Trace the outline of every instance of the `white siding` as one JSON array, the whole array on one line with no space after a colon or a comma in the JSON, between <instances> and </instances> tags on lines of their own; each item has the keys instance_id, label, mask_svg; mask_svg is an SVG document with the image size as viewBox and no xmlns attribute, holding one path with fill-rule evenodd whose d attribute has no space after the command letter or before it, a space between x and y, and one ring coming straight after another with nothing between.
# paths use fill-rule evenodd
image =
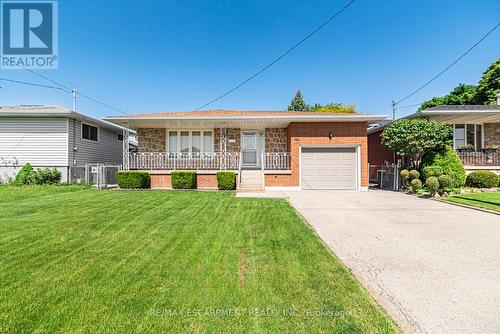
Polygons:
<instances>
[{"instance_id":1,"label":"white siding","mask_svg":"<svg viewBox=\"0 0 500 334\"><path fill-rule=\"evenodd\" d=\"M96 142L82 139L81 132L81 122L77 120L69 120L69 160L71 165L75 159L76 160L75 165L82 165L90 163L101 163L122 164L122 160L123 142L117 140L117 135L122 132L119 130L112 130L100 127L96 124L89 122L83 122L98 127L98 141ZM73 151L73 147L77 147L77 151Z\"/></svg>"},{"instance_id":2,"label":"white siding","mask_svg":"<svg viewBox=\"0 0 500 334\"><path fill-rule=\"evenodd\" d=\"M67 166L67 152L68 146L67 123L67 119L63 118L0 118L0 163L2 163L2 157L6 161L10 161L17 160L17 165L22 165L28 162L35 166Z\"/></svg>"}]
</instances>

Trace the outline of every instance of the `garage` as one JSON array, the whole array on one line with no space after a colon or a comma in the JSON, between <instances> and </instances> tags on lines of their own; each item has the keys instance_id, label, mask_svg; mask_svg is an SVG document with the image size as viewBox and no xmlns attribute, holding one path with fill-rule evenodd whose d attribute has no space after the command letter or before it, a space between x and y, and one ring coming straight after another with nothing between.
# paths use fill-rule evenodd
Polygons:
<instances>
[{"instance_id":1,"label":"garage","mask_svg":"<svg viewBox=\"0 0 500 334\"><path fill-rule=\"evenodd\" d=\"M357 179L357 151L355 147L302 147L301 152L301 189L322 189L355 190L357 187L356 177Z\"/></svg>"}]
</instances>

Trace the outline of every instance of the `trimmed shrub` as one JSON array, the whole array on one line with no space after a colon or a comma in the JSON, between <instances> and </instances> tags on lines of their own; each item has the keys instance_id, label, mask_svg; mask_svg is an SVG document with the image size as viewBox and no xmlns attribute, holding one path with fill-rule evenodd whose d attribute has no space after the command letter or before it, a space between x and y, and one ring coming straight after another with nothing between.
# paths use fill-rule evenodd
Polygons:
<instances>
[{"instance_id":1,"label":"trimmed shrub","mask_svg":"<svg viewBox=\"0 0 500 334\"><path fill-rule=\"evenodd\" d=\"M423 159L422 157L421 168L422 172L427 166L437 166L442 168L442 173L448 175L452 178L452 187L458 188L465 184L466 175L465 170L461 161L455 150L448 146L443 150L430 152L424 155Z\"/></svg>"},{"instance_id":2,"label":"trimmed shrub","mask_svg":"<svg viewBox=\"0 0 500 334\"><path fill-rule=\"evenodd\" d=\"M413 179L410 183L410 190L411 192L415 192L423 187L422 182L418 179Z\"/></svg>"},{"instance_id":3,"label":"trimmed shrub","mask_svg":"<svg viewBox=\"0 0 500 334\"><path fill-rule=\"evenodd\" d=\"M409 171L406 169L404 169L400 171L400 175L403 180L407 180L409 177Z\"/></svg>"},{"instance_id":4,"label":"trimmed shrub","mask_svg":"<svg viewBox=\"0 0 500 334\"><path fill-rule=\"evenodd\" d=\"M439 182L437 177L433 176L428 178L427 177L425 184L431 194L433 195L439 190L440 186Z\"/></svg>"},{"instance_id":5,"label":"trimmed shrub","mask_svg":"<svg viewBox=\"0 0 500 334\"><path fill-rule=\"evenodd\" d=\"M466 185L470 187L485 188L492 188L498 186L498 176L493 172L485 170L479 170L473 172L468 175L466 181Z\"/></svg>"},{"instance_id":6,"label":"trimmed shrub","mask_svg":"<svg viewBox=\"0 0 500 334\"><path fill-rule=\"evenodd\" d=\"M151 178L149 173L140 171L119 171L116 175L117 184L118 184L120 188L125 189L146 189L151 187Z\"/></svg>"},{"instance_id":7,"label":"trimmed shrub","mask_svg":"<svg viewBox=\"0 0 500 334\"><path fill-rule=\"evenodd\" d=\"M420 173L416 170L411 170L409 173L409 177L411 180L418 179L419 179L420 175Z\"/></svg>"},{"instance_id":8,"label":"trimmed shrub","mask_svg":"<svg viewBox=\"0 0 500 334\"><path fill-rule=\"evenodd\" d=\"M17 185L29 185L34 184L35 180L34 176L35 172L32 167L31 164L27 163L19 170L15 178L14 184Z\"/></svg>"},{"instance_id":9,"label":"trimmed shrub","mask_svg":"<svg viewBox=\"0 0 500 334\"><path fill-rule=\"evenodd\" d=\"M236 188L236 173L231 171L218 171L216 175L217 177L217 182L219 191L220 190L235 190Z\"/></svg>"},{"instance_id":10,"label":"trimmed shrub","mask_svg":"<svg viewBox=\"0 0 500 334\"><path fill-rule=\"evenodd\" d=\"M438 177L438 181L441 189L449 188L452 186L452 182L453 182L452 178L448 175L443 174Z\"/></svg>"},{"instance_id":11,"label":"trimmed shrub","mask_svg":"<svg viewBox=\"0 0 500 334\"><path fill-rule=\"evenodd\" d=\"M197 187L197 173L194 171L174 171L172 172L171 173L171 178L172 188L177 189L196 189Z\"/></svg>"},{"instance_id":12,"label":"trimmed shrub","mask_svg":"<svg viewBox=\"0 0 500 334\"><path fill-rule=\"evenodd\" d=\"M498 176L498 182L497 186L500 187L500 173Z\"/></svg>"},{"instance_id":13,"label":"trimmed shrub","mask_svg":"<svg viewBox=\"0 0 500 334\"><path fill-rule=\"evenodd\" d=\"M442 167L438 166L427 166L423 168L422 169L422 175L424 179L426 179L433 176L436 177L443 175L443 171Z\"/></svg>"}]
</instances>

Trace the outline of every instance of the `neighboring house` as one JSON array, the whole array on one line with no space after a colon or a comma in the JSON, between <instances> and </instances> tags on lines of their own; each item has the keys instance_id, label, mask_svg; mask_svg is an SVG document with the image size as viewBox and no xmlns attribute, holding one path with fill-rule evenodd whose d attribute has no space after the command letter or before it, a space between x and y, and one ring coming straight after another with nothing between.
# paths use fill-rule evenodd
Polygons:
<instances>
[{"instance_id":1,"label":"neighboring house","mask_svg":"<svg viewBox=\"0 0 500 334\"><path fill-rule=\"evenodd\" d=\"M35 167L53 167L61 170L63 183L68 181L69 166L80 166L92 163L104 163L121 164L123 155L123 128L116 125L80 114L64 108L38 105L20 105L18 106L0 106L0 177L14 176L25 163L29 163Z\"/></svg>"},{"instance_id":2,"label":"neighboring house","mask_svg":"<svg viewBox=\"0 0 500 334\"><path fill-rule=\"evenodd\" d=\"M339 189L368 190L368 174L367 123L384 120L386 116L374 115L303 112L210 110L196 112L181 112L133 115L129 116L111 116L104 119L116 124L137 130L138 138L138 153L126 155L124 159L124 168L150 171L153 187L171 187L170 174L172 170L186 169L198 171L198 187L216 188L216 170L234 170L239 173L240 189L248 188L261 189L265 187L307 189Z\"/></svg>"},{"instance_id":3,"label":"neighboring house","mask_svg":"<svg viewBox=\"0 0 500 334\"><path fill-rule=\"evenodd\" d=\"M479 169L484 169L491 170L500 174L500 93L497 96L497 105L444 105L433 107L407 116L404 118L424 118L441 122L453 126L453 145L461 159L465 167L467 172ZM384 127L379 127L368 130L369 152L369 160L370 165L375 165L380 164L387 160L392 163L391 152L380 144L380 134Z\"/></svg>"}]
</instances>

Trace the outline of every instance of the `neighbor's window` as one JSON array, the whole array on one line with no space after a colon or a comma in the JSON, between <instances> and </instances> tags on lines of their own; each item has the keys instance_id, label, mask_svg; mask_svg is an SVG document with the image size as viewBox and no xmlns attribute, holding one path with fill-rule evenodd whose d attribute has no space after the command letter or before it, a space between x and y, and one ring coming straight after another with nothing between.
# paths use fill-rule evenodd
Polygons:
<instances>
[{"instance_id":1,"label":"neighbor's window","mask_svg":"<svg viewBox=\"0 0 500 334\"><path fill-rule=\"evenodd\" d=\"M477 149L482 149L483 145L482 132L482 124L454 124L454 147L457 149L469 148L479 150Z\"/></svg>"},{"instance_id":2,"label":"neighbor's window","mask_svg":"<svg viewBox=\"0 0 500 334\"><path fill-rule=\"evenodd\" d=\"M88 124L82 123L82 138L88 140L94 141L98 141L98 128L94 126Z\"/></svg>"},{"instance_id":3,"label":"neighbor's window","mask_svg":"<svg viewBox=\"0 0 500 334\"><path fill-rule=\"evenodd\" d=\"M117 136L117 140L119 141L123 141L124 137L123 134L118 133Z\"/></svg>"}]
</instances>

